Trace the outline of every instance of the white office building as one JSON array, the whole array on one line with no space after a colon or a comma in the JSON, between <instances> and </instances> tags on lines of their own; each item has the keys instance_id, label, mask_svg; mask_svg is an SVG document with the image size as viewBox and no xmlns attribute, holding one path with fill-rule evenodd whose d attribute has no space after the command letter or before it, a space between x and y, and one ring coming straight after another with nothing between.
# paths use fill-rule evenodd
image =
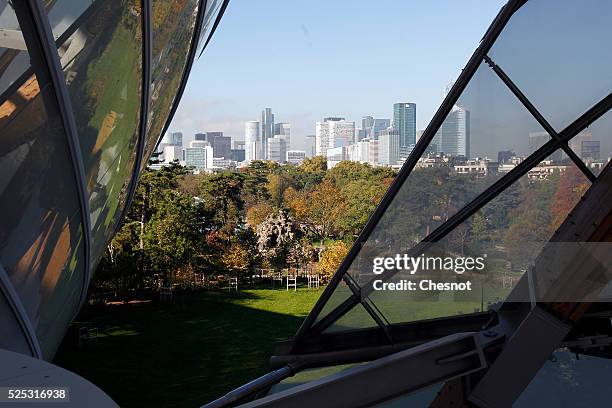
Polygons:
<instances>
[{"instance_id":1,"label":"white office building","mask_svg":"<svg viewBox=\"0 0 612 408\"><path fill-rule=\"evenodd\" d=\"M185 162L186 166L190 167L194 167L197 169L211 169L213 166L213 148L210 146L203 147L190 147L185 149Z\"/></svg>"},{"instance_id":2,"label":"white office building","mask_svg":"<svg viewBox=\"0 0 612 408\"><path fill-rule=\"evenodd\" d=\"M380 165L387 166L392 166L396 165L400 159L400 133L397 131L390 128L380 133L378 141L378 161Z\"/></svg>"},{"instance_id":3,"label":"white office building","mask_svg":"<svg viewBox=\"0 0 612 408\"><path fill-rule=\"evenodd\" d=\"M355 141L355 122L351 121L347 121L343 118L329 117L324 119L323 122L316 122L315 131L315 151L316 155L326 156L327 150L339 147L347 147Z\"/></svg>"},{"instance_id":4,"label":"white office building","mask_svg":"<svg viewBox=\"0 0 612 408\"><path fill-rule=\"evenodd\" d=\"M286 159L287 151L287 143L283 135L277 135L272 138L268 139L267 148L267 160L268 160L280 163L284 163Z\"/></svg>"}]
</instances>

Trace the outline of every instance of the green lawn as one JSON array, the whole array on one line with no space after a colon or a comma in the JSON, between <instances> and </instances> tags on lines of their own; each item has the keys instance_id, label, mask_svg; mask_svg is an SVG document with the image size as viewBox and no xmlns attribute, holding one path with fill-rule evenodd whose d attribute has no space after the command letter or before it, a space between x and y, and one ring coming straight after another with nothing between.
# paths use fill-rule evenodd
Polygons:
<instances>
[{"instance_id":1,"label":"green lawn","mask_svg":"<svg viewBox=\"0 0 612 408\"><path fill-rule=\"evenodd\" d=\"M172 304L132 304L85 310L78 320L93 322L101 328L104 337L90 349L76 347L70 333L65 339L54 362L83 376L102 388L123 407L170 407L174 406L197 407L220 396L269 370L268 361L276 341L291 338L322 292L301 288L296 292L279 289L254 289L237 292L221 292L205 291L178 295ZM465 299L448 294L432 297L411 298L404 293L373 295L373 299L391 323L469 313L480 310L481 300L479 291ZM357 306L335 323L330 330L364 327L373 327L375 323L361 306ZM281 389L342 368L336 367L302 373L280 385ZM351 293L346 286L341 285L324 310L323 315ZM487 288L484 305L505 294Z\"/></svg>"},{"instance_id":2,"label":"green lawn","mask_svg":"<svg viewBox=\"0 0 612 408\"><path fill-rule=\"evenodd\" d=\"M206 291L179 295L172 304L132 304L85 310L77 319L92 322L100 327L104 337L90 349L75 347L74 335L68 334L55 358L54 363L79 374L102 388L122 407L169 407L174 406L197 407L262 374L269 370L268 360L275 341L291 337L295 332L320 295L321 291L301 289L296 292L283 290L255 289L235 293Z\"/></svg>"}]
</instances>

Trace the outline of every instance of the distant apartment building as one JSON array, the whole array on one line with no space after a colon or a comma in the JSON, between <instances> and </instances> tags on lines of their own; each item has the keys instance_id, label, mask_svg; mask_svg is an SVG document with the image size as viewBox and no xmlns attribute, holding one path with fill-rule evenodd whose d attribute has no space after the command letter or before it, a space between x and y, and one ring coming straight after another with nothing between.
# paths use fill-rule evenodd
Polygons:
<instances>
[{"instance_id":1,"label":"distant apartment building","mask_svg":"<svg viewBox=\"0 0 612 408\"><path fill-rule=\"evenodd\" d=\"M395 103L393 106L393 128L399 133L400 139L400 146L414 145L416 142L416 104L412 103Z\"/></svg>"},{"instance_id":2,"label":"distant apartment building","mask_svg":"<svg viewBox=\"0 0 612 408\"><path fill-rule=\"evenodd\" d=\"M562 173L567 170L569 166L565 165L556 164L555 160L549 159L543 161L528 171L527 175L530 180L541 180L549 178L552 175L556 173Z\"/></svg>"},{"instance_id":3,"label":"distant apartment building","mask_svg":"<svg viewBox=\"0 0 612 408\"><path fill-rule=\"evenodd\" d=\"M287 150L286 157L286 161L288 164L297 165L301 165L304 161L306 157L306 152L301 150Z\"/></svg>"},{"instance_id":4,"label":"distant apartment building","mask_svg":"<svg viewBox=\"0 0 612 408\"><path fill-rule=\"evenodd\" d=\"M476 158L474 159L469 159L464 162L453 166L454 171L458 174L469 175L473 175L477 177L484 177L497 174L498 172L498 163L490 160L486 158Z\"/></svg>"}]
</instances>

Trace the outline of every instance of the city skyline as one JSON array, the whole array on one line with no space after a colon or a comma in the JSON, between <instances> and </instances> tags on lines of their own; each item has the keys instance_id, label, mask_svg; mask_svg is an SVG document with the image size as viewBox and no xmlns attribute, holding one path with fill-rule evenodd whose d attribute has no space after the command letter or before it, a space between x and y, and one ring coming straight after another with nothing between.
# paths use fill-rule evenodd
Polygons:
<instances>
[{"instance_id":1,"label":"city skyline","mask_svg":"<svg viewBox=\"0 0 612 408\"><path fill-rule=\"evenodd\" d=\"M286 3L270 0L254 3L243 0L231 1L224 16L224 27L205 51L206 64L196 60L186 91L170 129L183 131L186 136L204 130L218 130L235 137L243 134L245 120L258 120L262 107L270 106L287 122L292 124L292 148L306 150L306 136L314 134L313 124L326 116L337 115L360 124L363 116L369 115L375 118L392 118L392 103L410 100L420 106L416 129L424 129L442 100L444 86L457 76L504 1L483 2L478 1L411 4L383 1L373 7L370 2L360 1L352 2ZM276 58L261 58L261 44L268 44L270 52L282 55L282 64ZM275 23L252 30L247 28L254 19L272 19ZM330 14L340 13L343 18L321 18L320 9L326 9ZM384 21L387 30L371 30L372 21ZM211 81L207 78L231 77L232 81ZM402 42L403 52L397 53L397 40Z\"/></svg>"}]
</instances>

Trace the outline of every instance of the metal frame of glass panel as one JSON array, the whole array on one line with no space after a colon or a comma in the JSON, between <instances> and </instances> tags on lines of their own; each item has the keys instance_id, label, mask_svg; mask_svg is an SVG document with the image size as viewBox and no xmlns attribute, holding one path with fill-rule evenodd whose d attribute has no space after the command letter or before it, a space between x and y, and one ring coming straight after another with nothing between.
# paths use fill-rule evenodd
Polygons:
<instances>
[{"instance_id":1,"label":"metal frame of glass panel","mask_svg":"<svg viewBox=\"0 0 612 408\"><path fill-rule=\"evenodd\" d=\"M35 73L52 86L56 102L66 134L79 202L82 227L84 231L84 259L86 267L80 293L79 308L74 311L76 315L86 298L87 289L95 267L91 258L92 232L85 168L74 115L63 71L57 50L78 28L86 18L105 1L101 0L95 1L55 40L47 15L47 11L40 0L12 1L31 59L37 62L26 69L0 96L0 101L6 100ZM142 90L138 140L136 147L136 165L130 179L126 204L122 210L121 217L114 232L118 231L133 198L140 174L141 163L149 158L143 156L147 136L147 120L149 116L151 72L151 53L153 41L152 32L152 0L142 0L141 22L143 35L142 50ZM165 121L162 134L156 136L155 144L159 143L160 138L166 131L175 113L184 90L199 47L206 48L230 0L224 0L222 6L213 10L214 24L203 44L199 43L205 19L207 0L198 0L198 14L191 38L186 66L181 73L180 85L169 114ZM38 339L31 321L4 268L0 264L0 292L5 298L29 346L31 355L37 358L43 358Z\"/></svg>"},{"instance_id":2,"label":"metal frame of glass panel","mask_svg":"<svg viewBox=\"0 0 612 408\"><path fill-rule=\"evenodd\" d=\"M486 33L481 42L424 132L392 184L360 234L353 246L310 313L305 320L295 336L296 344L308 337L316 336L354 307L361 303L373 319L384 332L388 331L384 323L385 317L369 304L364 303L367 296L372 290L372 286L367 284L360 288L349 276L347 272L362 247L405 182L440 127L481 63L486 63L504 83L542 127L548 132L552 139L479 195L426 237L416 247L408 252L412 254L420 253L444 237L557 149L563 149L572 161L589 180L593 181L595 176L568 146L568 141L594 121L607 112L612 106L612 94L603 99L562 131L558 134L521 91L495 63L487 55L499 35L515 12L527 2L523 0L511 0L502 9ZM326 315L317 320L323 308L341 281L345 282L354 294ZM393 272L379 276L384 280L389 278Z\"/></svg>"},{"instance_id":3,"label":"metal frame of glass panel","mask_svg":"<svg viewBox=\"0 0 612 408\"><path fill-rule=\"evenodd\" d=\"M489 327L500 329L496 325L506 324L504 313L516 313L511 303L504 303L499 314L489 310L467 315L448 316L427 320L389 324L384 315L368 297L373 289L370 281L361 286L348 272L351 265L413 170L453 107L457 102L480 66L486 64L539 125L547 132L551 139L461 208L407 252L410 257L419 254L443 238L525 175L536 165L556 151L563 150L570 160L593 185L600 181L568 145L568 141L612 108L612 94L608 94L558 133L522 91L489 56L490 49L513 16L528 0L509 0L497 15L472 56L444 100L380 203L371 216L336 273L292 340L277 344L277 354L271 357L272 368L276 370L245 385L206 405L207 408L231 406L265 395L272 385L306 368L321 367L370 361L367 375L360 377L361 369L356 367L352 374L339 374L303 387L292 396L292 391L246 404L246 406L309 406L320 403L325 406L332 404L330 398L338 394L347 405L365 403L358 398L343 398L354 390L367 388L373 380L382 383L393 382L393 375L385 375L384 382L379 375L377 359L384 357L389 364L397 364L395 373L401 373L402 365L399 359L402 352L421 345L428 349L436 348L435 340L442 340L460 332L480 332L483 345L497 342L499 348L500 332L486 332ZM542 354L534 351L529 365L538 368L539 359L548 357L546 347L555 347L567 328L561 328L556 320L536 307L532 310L520 310L525 322L536 321L535 331L510 329L504 332L506 336L516 333L546 337L548 342ZM362 306L376 324L372 327L347 329L339 332L325 331L353 308ZM341 282L345 283L349 293L344 300L323 314L322 312ZM605 175L608 182L612 174L612 166L609 162L599 176ZM564 234L572 233L572 219L570 215L564 224ZM392 270L378 275L376 279L388 280L396 271ZM516 352L527 352L524 347L514 345L513 358L517 358ZM522 381L529 380L532 372L520 372ZM481 350L474 349L459 356L477 355ZM507 370L492 370L491 375L499 375L500 371L508 378ZM582 226L584 231L598 227L597 223ZM323 389L336 380L330 395ZM596 186L601 190L607 186L605 182ZM461 389L461 382L454 384L454 389ZM576 316L584 312L578 305ZM500 386L491 379L493 389ZM526 285L524 275L519 285ZM589 213L583 205L579 211ZM303 399L303 394L311 392L310 396ZM488 397L496 393L488 390Z\"/></svg>"}]
</instances>

